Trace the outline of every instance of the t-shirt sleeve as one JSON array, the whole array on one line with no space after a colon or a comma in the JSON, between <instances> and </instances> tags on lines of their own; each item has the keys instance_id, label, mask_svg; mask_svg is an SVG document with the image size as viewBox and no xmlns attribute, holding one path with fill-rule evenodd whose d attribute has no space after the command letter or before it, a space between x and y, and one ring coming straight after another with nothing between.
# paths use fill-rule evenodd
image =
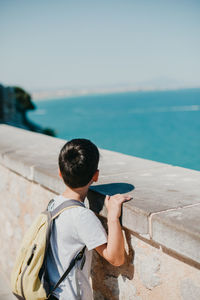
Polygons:
<instances>
[{"instance_id":1,"label":"t-shirt sleeve","mask_svg":"<svg viewBox=\"0 0 200 300\"><path fill-rule=\"evenodd\" d=\"M80 213L78 217L75 221L77 232L79 238L88 249L89 250L95 249L97 247L103 244L107 243L107 234L100 221L97 217L91 210L86 208L84 209L80 208Z\"/></svg>"}]
</instances>

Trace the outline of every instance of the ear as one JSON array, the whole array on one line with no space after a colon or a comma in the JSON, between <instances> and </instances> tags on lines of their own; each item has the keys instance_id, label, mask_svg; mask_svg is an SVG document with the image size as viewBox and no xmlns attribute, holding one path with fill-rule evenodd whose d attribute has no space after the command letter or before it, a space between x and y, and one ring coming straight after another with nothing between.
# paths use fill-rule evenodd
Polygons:
<instances>
[{"instance_id":1,"label":"ear","mask_svg":"<svg viewBox=\"0 0 200 300\"><path fill-rule=\"evenodd\" d=\"M97 170L93 176L92 180L93 182L97 182L98 180L99 174L99 170Z\"/></svg>"},{"instance_id":2,"label":"ear","mask_svg":"<svg viewBox=\"0 0 200 300\"><path fill-rule=\"evenodd\" d=\"M60 169L58 169L59 176L62 180L62 175Z\"/></svg>"}]
</instances>

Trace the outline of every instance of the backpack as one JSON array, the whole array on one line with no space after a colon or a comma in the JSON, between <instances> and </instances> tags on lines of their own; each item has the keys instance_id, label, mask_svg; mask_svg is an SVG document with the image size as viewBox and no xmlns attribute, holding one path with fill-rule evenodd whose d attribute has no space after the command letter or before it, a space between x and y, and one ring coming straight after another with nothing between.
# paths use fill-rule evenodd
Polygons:
<instances>
[{"instance_id":1,"label":"backpack","mask_svg":"<svg viewBox=\"0 0 200 300\"><path fill-rule=\"evenodd\" d=\"M83 203L75 200L67 200L52 211L48 211L49 204L45 211L39 214L26 233L24 237L15 262L11 275L11 286L13 294L20 300L46 300L65 278L71 270L77 261L83 258L85 247L72 260L68 268L61 277L53 288L51 288L47 277L45 256L47 252L50 240L50 236L53 220L61 214L64 210L79 206L85 207Z\"/></svg>"}]
</instances>

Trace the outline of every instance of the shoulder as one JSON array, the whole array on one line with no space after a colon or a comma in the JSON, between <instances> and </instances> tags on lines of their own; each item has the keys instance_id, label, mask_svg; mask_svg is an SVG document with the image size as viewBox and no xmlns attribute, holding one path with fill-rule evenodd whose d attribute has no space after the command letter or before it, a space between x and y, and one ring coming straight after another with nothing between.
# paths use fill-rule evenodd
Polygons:
<instances>
[{"instance_id":1,"label":"shoulder","mask_svg":"<svg viewBox=\"0 0 200 300\"><path fill-rule=\"evenodd\" d=\"M74 210L74 214L77 215L78 215L79 219L80 220L76 220L81 222L83 221L87 221L87 222L91 221L96 222L100 222L98 218L93 211L88 208L80 207L78 207L77 210Z\"/></svg>"},{"instance_id":2,"label":"shoulder","mask_svg":"<svg viewBox=\"0 0 200 300\"><path fill-rule=\"evenodd\" d=\"M88 230L88 229L92 230L96 228L101 228L103 227L99 219L93 211L88 208L84 207L77 207L73 209L72 210L70 214L73 219L73 223L79 231L82 230Z\"/></svg>"},{"instance_id":3,"label":"shoulder","mask_svg":"<svg viewBox=\"0 0 200 300\"><path fill-rule=\"evenodd\" d=\"M76 207L70 208L63 211L59 217L60 219L64 219L65 220L73 218L76 223L78 223L83 222L87 220L87 222L92 221L100 222L98 218L93 211L92 212L89 208L78 206Z\"/></svg>"}]
</instances>

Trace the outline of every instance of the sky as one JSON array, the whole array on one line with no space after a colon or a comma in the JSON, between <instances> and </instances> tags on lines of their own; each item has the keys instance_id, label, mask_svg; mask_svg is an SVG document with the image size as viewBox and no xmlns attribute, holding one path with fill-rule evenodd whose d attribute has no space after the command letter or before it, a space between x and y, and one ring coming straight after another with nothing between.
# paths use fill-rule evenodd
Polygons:
<instances>
[{"instance_id":1,"label":"sky","mask_svg":"<svg viewBox=\"0 0 200 300\"><path fill-rule=\"evenodd\" d=\"M132 85L144 86L150 84L155 86L177 84L185 87L196 86L200 87L200 0L109 0L94 1L84 0L28 0L0 0L0 83L7 85L19 85L27 90L48 89L90 87L127 86Z\"/></svg>"}]
</instances>

